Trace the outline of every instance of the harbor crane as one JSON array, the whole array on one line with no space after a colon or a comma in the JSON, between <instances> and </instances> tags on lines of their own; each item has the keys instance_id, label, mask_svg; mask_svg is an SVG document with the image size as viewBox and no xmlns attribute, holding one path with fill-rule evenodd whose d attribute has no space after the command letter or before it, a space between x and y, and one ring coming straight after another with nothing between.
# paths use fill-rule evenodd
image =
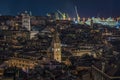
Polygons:
<instances>
[{"instance_id":1,"label":"harbor crane","mask_svg":"<svg viewBox=\"0 0 120 80\"><path fill-rule=\"evenodd\" d=\"M75 5L75 9L77 20L78 24L80 21L80 19L77 8Z\"/></svg>"},{"instance_id":2,"label":"harbor crane","mask_svg":"<svg viewBox=\"0 0 120 80\"><path fill-rule=\"evenodd\" d=\"M61 12L58 10L56 11L61 15L63 20L66 20L66 14Z\"/></svg>"}]
</instances>

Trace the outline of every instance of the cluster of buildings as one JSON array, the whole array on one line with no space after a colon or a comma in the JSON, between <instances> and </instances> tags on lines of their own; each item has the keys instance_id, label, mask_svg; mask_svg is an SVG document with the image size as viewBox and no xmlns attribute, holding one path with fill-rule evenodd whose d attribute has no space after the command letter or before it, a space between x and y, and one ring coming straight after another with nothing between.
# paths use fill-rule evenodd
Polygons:
<instances>
[{"instance_id":1,"label":"cluster of buildings","mask_svg":"<svg viewBox=\"0 0 120 80\"><path fill-rule=\"evenodd\" d=\"M41 16L34 16L30 15L26 10L25 12L17 16L0 16L0 71L1 80L9 80L7 79L14 80L120 80L119 68L120 66L119 60L120 54L119 48L120 38L120 30L114 27L111 27L104 25L95 24L97 21L96 17L91 20L90 21L90 25L84 24L74 24L74 21L67 19L69 20L63 19L55 19L55 17L49 16L51 15L45 17ZM58 12L65 18L63 14L59 11ZM77 18L78 22L80 18ZM77 7L76 9L76 14L77 12ZM79 17L78 13L77 16Z\"/></svg>"}]
</instances>

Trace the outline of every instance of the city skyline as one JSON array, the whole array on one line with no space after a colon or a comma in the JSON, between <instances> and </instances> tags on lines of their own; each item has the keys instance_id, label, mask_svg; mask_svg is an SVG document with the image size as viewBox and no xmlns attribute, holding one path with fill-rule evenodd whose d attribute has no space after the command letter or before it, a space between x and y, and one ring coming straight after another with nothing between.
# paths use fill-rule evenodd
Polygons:
<instances>
[{"instance_id":1,"label":"city skyline","mask_svg":"<svg viewBox=\"0 0 120 80\"><path fill-rule=\"evenodd\" d=\"M77 0L27 0L10 0L8 3L8 0L2 0L0 4L0 13L3 15L0 15L0 80L120 80L120 15L119 17L120 12L118 11L120 7L118 5L120 1L106 0Z\"/></svg>"},{"instance_id":2,"label":"city skyline","mask_svg":"<svg viewBox=\"0 0 120 80\"><path fill-rule=\"evenodd\" d=\"M61 1L55 0L39 0L33 1L35 0L28 0L30 1L26 0L27 1L23 0L12 0L8 2L8 0L2 0L0 4L0 14L5 15L17 15L17 14L22 12L26 10L29 11L30 11L34 14L32 15L46 15L48 13L58 12L56 11L59 10L62 12L68 13L71 17L75 17L76 15L74 7L77 6L79 15L82 17L91 17L95 16L96 18L96 16L105 17L118 17L120 13L119 9L120 9L119 5L120 1L118 0L94 0L90 1L86 0L59 0Z\"/></svg>"}]
</instances>

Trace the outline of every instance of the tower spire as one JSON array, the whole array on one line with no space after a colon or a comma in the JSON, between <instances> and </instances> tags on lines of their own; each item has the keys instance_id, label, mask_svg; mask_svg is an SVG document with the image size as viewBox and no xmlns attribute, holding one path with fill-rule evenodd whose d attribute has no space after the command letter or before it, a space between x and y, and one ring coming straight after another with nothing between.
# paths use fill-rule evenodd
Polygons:
<instances>
[{"instance_id":1,"label":"tower spire","mask_svg":"<svg viewBox=\"0 0 120 80\"><path fill-rule=\"evenodd\" d=\"M54 44L53 42L54 50L54 59L59 62L61 62L61 42L59 38L59 34L57 30L57 26L54 33L54 39L53 37Z\"/></svg>"}]
</instances>

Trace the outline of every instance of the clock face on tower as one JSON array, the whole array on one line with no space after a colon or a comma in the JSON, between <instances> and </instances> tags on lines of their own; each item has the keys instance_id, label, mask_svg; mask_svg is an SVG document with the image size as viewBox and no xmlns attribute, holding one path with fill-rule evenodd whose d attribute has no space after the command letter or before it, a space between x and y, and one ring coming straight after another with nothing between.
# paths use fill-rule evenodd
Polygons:
<instances>
[{"instance_id":1,"label":"clock face on tower","mask_svg":"<svg viewBox=\"0 0 120 80\"><path fill-rule=\"evenodd\" d=\"M53 43L54 49L53 48L54 52L54 59L60 62L61 62L61 48L60 43L61 45L59 38L57 34L55 32L54 45ZM56 36L57 36L57 37L56 38Z\"/></svg>"},{"instance_id":2,"label":"clock face on tower","mask_svg":"<svg viewBox=\"0 0 120 80\"><path fill-rule=\"evenodd\" d=\"M61 50L59 49L61 48L59 48L55 49L56 52Z\"/></svg>"}]
</instances>

